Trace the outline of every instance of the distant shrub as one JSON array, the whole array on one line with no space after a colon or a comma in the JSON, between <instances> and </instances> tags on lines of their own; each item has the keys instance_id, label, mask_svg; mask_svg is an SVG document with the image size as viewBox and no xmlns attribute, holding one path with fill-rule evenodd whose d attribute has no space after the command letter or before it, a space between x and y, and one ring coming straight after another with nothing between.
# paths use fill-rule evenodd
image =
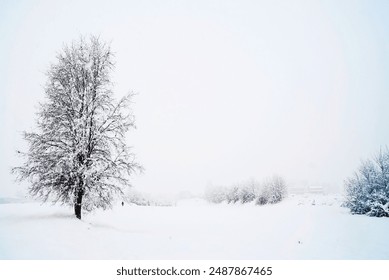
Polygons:
<instances>
[{"instance_id":1,"label":"distant shrub","mask_svg":"<svg viewBox=\"0 0 389 280\"><path fill-rule=\"evenodd\" d=\"M168 199L164 199L155 197L141 192L130 189L125 196L125 199L127 203L136 205L141 206L173 206L174 202Z\"/></svg>"},{"instance_id":2,"label":"distant shrub","mask_svg":"<svg viewBox=\"0 0 389 280\"><path fill-rule=\"evenodd\" d=\"M389 152L386 148L385 152L380 151L372 160L363 161L359 168L352 177L346 180L345 185L346 194L345 199L344 206L350 209L351 213L356 214L361 214L378 217L389 217Z\"/></svg>"},{"instance_id":3,"label":"distant shrub","mask_svg":"<svg viewBox=\"0 0 389 280\"><path fill-rule=\"evenodd\" d=\"M247 184L242 186L239 193L239 197L241 202L244 203L248 203L254 201L256 197L258 187L255 182L251 182Z\"/></svg>"},{"instance_id":4,"label":"distant shrub","mask_svg":"<svg viewBox=\"0 0 389 280\"><path fill-rule=\"evenodd\" d=\"M266 182L264 187L268 202L272 204L277 203L283 200L286 196L287 195L286 186L284 179L278 176L274 176L274 177Z\"/></svg>"},{"instance_id":5,"label":"distant shrub","mask_svg":"<svg viewBox=\"0 0 389 280\"><path fill-rule=\"evenodd\" d=\"M268 199L267 195L263 192L264 193L260 193L256 199L256 204L259 205L264 205L268 203Z\"/></svg>"},{"instance_id":6,"label":"distant shrub","mask_svg":"<svg viewBox=\"0 0 389 280\"><path fill-rule=\"evenodd\" d=\"M240 200L239 193L239 187L237 186L233 186L232 189L231 187L227 193L227 202L230 203L235 203L239 201Z\"/></svg>"},{"instance_id":7,"label":"distant shrub","mask_svg":"<svg viewBox=\"0 0 389 280\"><path fill-rule=\"evenodd\" d=\"M214 203L220 203L227 200L227 189L224 187L208 187L205 192L204 198L208 201Z\"/></svg>"},{"instance_id":8,"label":"distant shrub","mask_svg":"<svg viewBox=\"0 0 389 280\"><path fill-rule=\"evenodd\" d=\"M258 205L262 205L270 203L273 204L281 201L285 198L287 193L285 181L279 176L275 176L261 184L253 180L243 183L234 185L228 188L224 187L208 188L205 193L205 199L210 202L215 203L227 202L229 204L238 202L243 203L247 203L254 202Z\"/></svg>"}]
</instances>

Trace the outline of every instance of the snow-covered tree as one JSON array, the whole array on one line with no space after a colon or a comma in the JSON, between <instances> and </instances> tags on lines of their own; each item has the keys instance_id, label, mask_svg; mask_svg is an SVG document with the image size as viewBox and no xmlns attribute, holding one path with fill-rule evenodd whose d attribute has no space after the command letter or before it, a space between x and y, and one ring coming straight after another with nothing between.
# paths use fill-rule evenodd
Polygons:
<instances>
[{"instance_id":1,"label":"snow-covered tree","mask_svg":"<svg viewBox=\"0 0 389 280\"><path fill-rule=\"evenodd\" d=\"M380 151L374 159L363 161L357 172L345 182L346 192L345 202L344 205L350 209L351 213L356 214L365 214L370 216L383 217L389 217L389 152L387 149L384 151Z\"/></svg>"},{"instance_id":2,"label":"snow-covered tree","mask_svg":"<svg viewBox=\"0 0 389 280\"><path fill-rule=\"evenodd\" d=\"M52 64L47 73L47 83L45 87L45 101L39 108L36 132L24 132L24 138L28 143L29 147L27 152L19 152L25 159L24 165L13 169L20 180L30 179L29 193L33 196L43 200L57 202L73 206L77 218L81 219L81 209L88 211L98 208L106 209L110 207L115 196L123 196L123 188L130 186L129 176L143 168L134 161L134 155L125 142L125 134L130 128L134 128L134 118L129 107L131 100L132 94L127 95L117 102L113 99L112 84L110 78L110 73L114 66L112 53L109 46L96 37L82 39L64 47L58 55L56 63Z\"/></svg>"}]
</instances>

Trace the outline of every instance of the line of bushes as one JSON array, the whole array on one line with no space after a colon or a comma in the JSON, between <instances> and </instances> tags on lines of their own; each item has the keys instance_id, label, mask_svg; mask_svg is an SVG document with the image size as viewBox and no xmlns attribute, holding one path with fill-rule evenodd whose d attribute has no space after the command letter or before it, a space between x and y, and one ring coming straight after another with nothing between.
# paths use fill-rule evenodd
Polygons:
<instances>
[{"instance_id":1,"label":"line of bushes","mask_svg":"<svg viewBox=\"0 0 389 280\"><path fill-rule=\"evenodd\" d=\"M254 180L249 181L244 183L236 184L230 187L210 187L206 190L205 195L205 199L210 202L215 203L220 203L224 202L231 203L248 203L253 202L258 205L272 204L277 203L281 201L286 197L287 193L287 188L285 182L283 178L279 176L273 176L272 178L268 179L261 183Z\"/></svg>"}]
</instances>

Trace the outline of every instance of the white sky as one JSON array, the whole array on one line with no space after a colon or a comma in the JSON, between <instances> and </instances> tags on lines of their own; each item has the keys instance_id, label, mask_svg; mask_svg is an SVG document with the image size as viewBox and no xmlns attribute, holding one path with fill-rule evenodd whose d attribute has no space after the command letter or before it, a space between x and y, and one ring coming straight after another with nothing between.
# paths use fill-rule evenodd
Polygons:
<instances>
[{"instance_id":1,"label":"white sky","mask_svg":"<svg viewBox=\"0 0 389 280\"><path fill-rule=\"evenodd\" d=\"M68 43L82 35L94 34L111 43L112 50L116 53L116 67L113 77L117 97L121 96L131 90L137 92L134 107L138 129L129 133L128 141L146 170L143 175L134 177L133 183L138 190L150 192L174 192L182 190L200 192L208 185L227 185L253 178L261 179L276 174L283 176L291 186L301 186L311 184L341 188L345 179L350 176L363 158L369 157L388 144L389 94L389 1L123 1L0 1L0 195L10 195L23 192L26 184L18 187L9 173L10 167L22 163L15 155L15 150L27 147L21 138L21 131L33 129L38 102L44 101L43 86L46 80L44 73L64 43Z\"/></svg>"}]
</instances>

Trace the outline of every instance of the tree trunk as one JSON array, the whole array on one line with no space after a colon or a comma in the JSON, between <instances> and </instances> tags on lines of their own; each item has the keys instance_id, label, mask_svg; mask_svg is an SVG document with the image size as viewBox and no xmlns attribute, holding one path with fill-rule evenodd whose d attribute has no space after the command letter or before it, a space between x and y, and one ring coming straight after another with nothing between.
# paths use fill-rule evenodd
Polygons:
<instances>
[{"instance_id":1,"label":"tree trunk","mask_svg":"<svg viewBox=\"0 0 389 280\"><path fill-rule=\"evenodd\" d=\"M76 202L74 206L75 214L75 216L79 219L81 219L81 210L83 194L84 194L83 187L83 183L82 179L80 179L78 189L77 187L76 194Z\"/></svg>"}]
</instances>

